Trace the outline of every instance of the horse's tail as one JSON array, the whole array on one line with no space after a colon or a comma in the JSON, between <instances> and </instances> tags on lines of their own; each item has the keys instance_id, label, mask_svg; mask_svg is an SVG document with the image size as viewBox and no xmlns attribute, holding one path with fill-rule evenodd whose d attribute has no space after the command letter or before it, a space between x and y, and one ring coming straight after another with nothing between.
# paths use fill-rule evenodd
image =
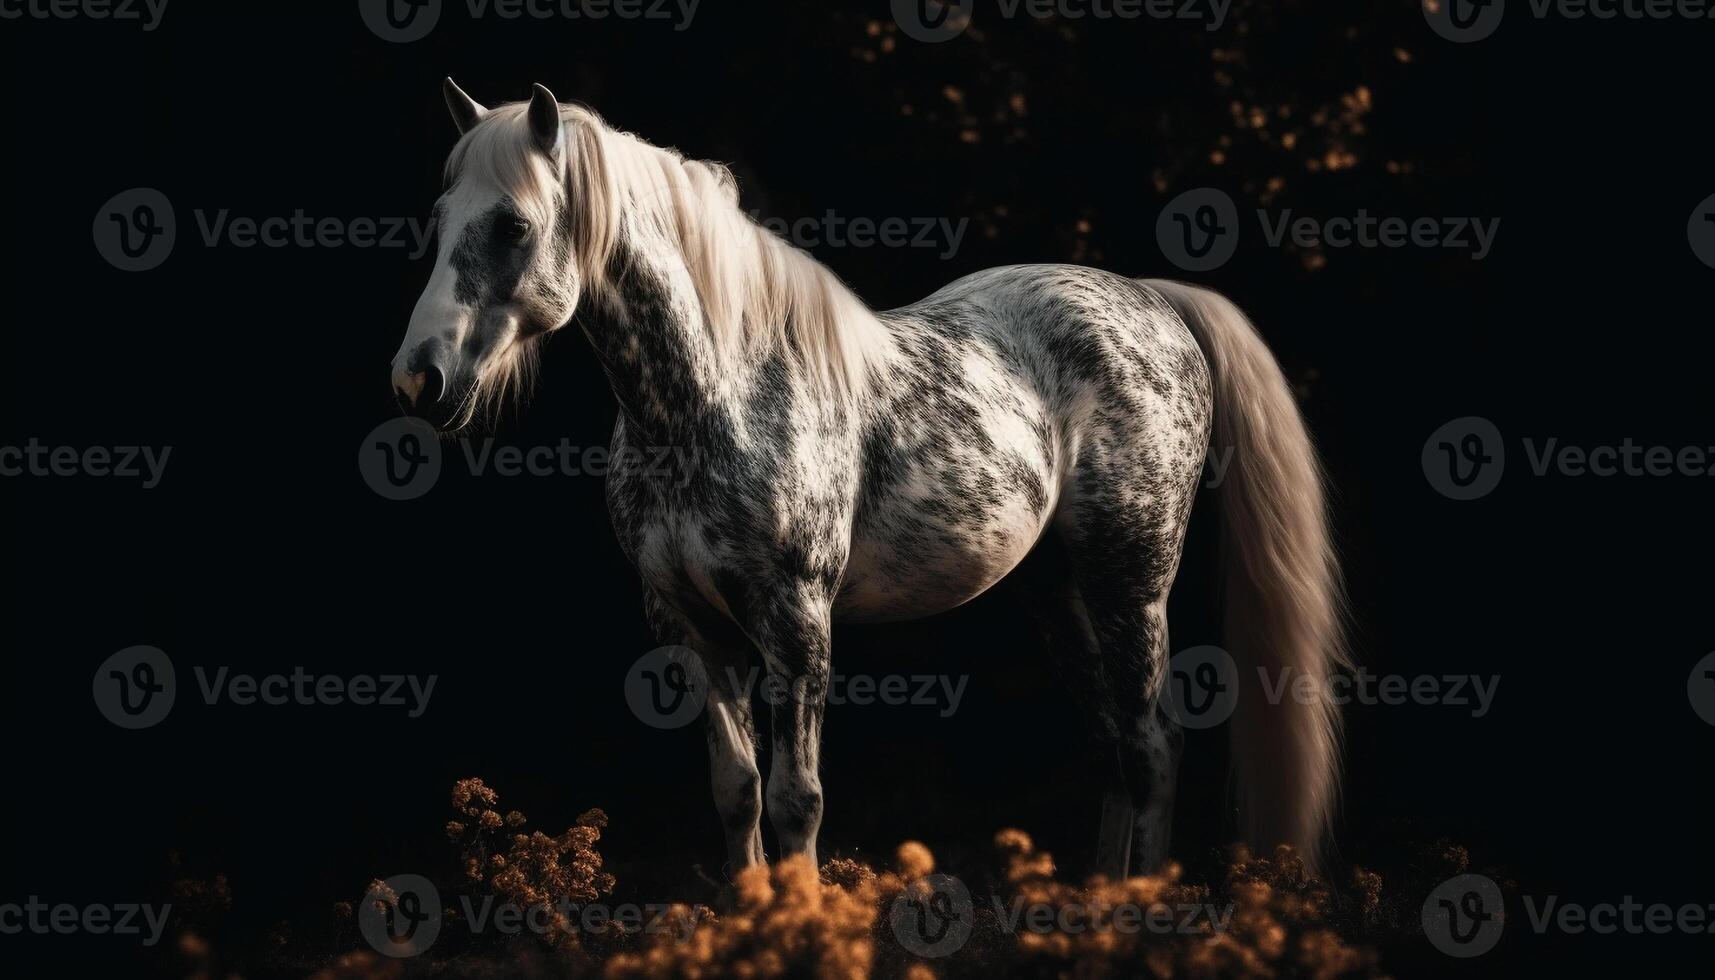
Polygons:
<instances>
[{"instance_id":1,"label":"horse's tail","mask_svg":"<svg viewBox=\"0 0 1715 980\"><path fill-rule=\"evenodd\" d=\"M1291 845L1313 866L1319 862L1338 793L1341 721L1326 684L1331 671L1351 664L1343 637L1347 610L1329 530L1321 469L1289 384L1265 343L1235 304L1209 290L1171 281L1147 280L1174 308L1196 336L1210 366L1214 395L1212 446L1216 452L1230 452L1221 492L1224 629L1227 647L1238 666L1238 697L1230 737L1242 827L1253 846Z\"/></svg>"}]
</instances>

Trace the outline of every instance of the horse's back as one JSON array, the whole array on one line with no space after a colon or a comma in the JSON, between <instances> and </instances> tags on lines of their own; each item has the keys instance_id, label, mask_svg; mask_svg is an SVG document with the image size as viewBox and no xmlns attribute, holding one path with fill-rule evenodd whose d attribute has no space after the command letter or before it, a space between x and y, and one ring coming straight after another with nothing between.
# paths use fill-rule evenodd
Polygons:
<instances>
[{"instance_id":1,"label":"horse's back","mask_svg":"<svg viewBox=\"0 0 1715 980\"><path fill-rule=\"evenodd\" d=\"M1208 359L1190 328L1164 297L1147 284L1100 270L1064 265L1006 267L968 277L967 293L998 313L991 320L995 344L1020 351L1018 371L1041 391L1057 435L1058 500L1053 522L1078 548L1091 546L1080 538L1106 537L1117 528L1135 528L1135 540L1110 543L1137 551L1172 550L1175 554L1150 556L1173 568L1180 537L1207 454L1214 405Z\"/></svg>"},{"instance_id":2,"label":"horse's back","mask_svg":"<svg viewBox=\"0 0 1715 980\"><path fill-rule=\"evenodd\" d=\"M1071 265L1019 265L984 270L956 281L920 302L887 315L931 328L950 322L958 323L972 345L991 351L1018 383L1034 391L1064 438L1073 439L1094 420L1123 421L1115 416L1128 416L1138 430L1196 437L1206 430L1213 402L1206 356L1187 325L1164 297L1144 283L1101 270ZM1204 447L1195 447L1199 467Z\"/></svg>"},{"instance_id":3,"label":"horse's back","mask_svg":"<svg viewBox=\"0 0 1715 980\"><path fill-rule=\"evenodd\" d=\"M1178 480L1188 458L1201 467L1208 415L1208 376L1202 353L1183 322L1159 295L1140 283L1098 270L1047 265L994 268L957 281L918 303L884 314L899 355L876 389L866 426L862 490L842 612L848 618L907 618L952 607L985 590L1023 559L1057 518L1068 498L1092 496L1081 480L1136 472L1152 484Z\"/></svg>"}]
</instances>

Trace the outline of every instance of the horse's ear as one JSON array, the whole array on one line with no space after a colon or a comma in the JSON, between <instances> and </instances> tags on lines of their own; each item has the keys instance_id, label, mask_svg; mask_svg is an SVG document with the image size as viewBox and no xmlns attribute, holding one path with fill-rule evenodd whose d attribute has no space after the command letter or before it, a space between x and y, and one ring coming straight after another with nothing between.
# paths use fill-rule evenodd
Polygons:
<instances>
[{"instance_id":1,"label":"horse's ear","mask_svg":"<svg viewBox=\"0 0 1715 980\"><path fill-rule=\"evenodd\" d=\"M562 149L562 122L560 105L552 92L540 84L535 84L529 106L528 114L531 131L538 147L552 159L558 160Z\"/></svg>"},{"instance_id":2,"label":"horse's ear","mask_svg":"<svg viewBox=\"0 0 1715 980\"><path fill-rule=\"evenodd\" d=\"M468 132L487 115L488 110L476 102L455 83L449 76L443 83L443 92L446 103L454 121L461 135Z\"/></svg>"}]
</instances>

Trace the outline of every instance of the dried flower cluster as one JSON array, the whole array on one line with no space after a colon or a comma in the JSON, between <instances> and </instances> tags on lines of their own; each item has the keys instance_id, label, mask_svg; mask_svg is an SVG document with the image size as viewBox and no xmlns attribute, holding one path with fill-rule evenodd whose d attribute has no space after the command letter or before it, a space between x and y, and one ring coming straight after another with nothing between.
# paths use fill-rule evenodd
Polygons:
<instances>
[{"instance_id":1,"label":"dried flower cluster","mask_svg":"<svg viewBox=\"0 0 1715 980\"><path fill-rule=\"evenodd\" d=\"M1176 865L1159 875L1112 881L1098 877L1080 886L1055 880L1052 856L1036 849L1028 834L1009 829L995 836L1013 908L1051 909L1055 928L1021 928L1013 935L1002 918L978 911L978 933L964 949L935 967L958 974L996 972L1065 977L1335 977L1375 975L1376 954L1348 943L1331 924L1331 912L1342 903L1288 848L1264 859L1236 849L1220 889L1185 884ZM903 975L914 980L936 976L928 964L900 954L886 933L886 905L936 867L933 856L922 844L907 843L897 851L894 871L880 871L848 858L827 862L818 876L804 859L789 859L773 867L747 869L737 880L737 910L720 918L708 913L683 942L683 936L658 936L646 951L615 955L605 967L609 979L734 976L759 978L803 975L830 978ZM1379 899L1380 877L1360 870L1353 881L1367 915ZM1149 915L1158 928L1141 928L1116 918L1123 912Z\"/></svg>"},{"instance_id":2,"label":"dried flower cluster","mask_svg":"<svg viewBox=\"0 0 1715 980\"><path fill-rule=\"evenodd\" d=\"M1020 954L1027 959L1045 960L1071 967L1072 974L1092 977L1130 974L1142 963L1156 976L1172 976L1176 949L1169 942L1193 937L1165 937L1157 933L1129 927L1115 919L1120 910L1144 910L1176 923L1180 908L1208 906L1208 890L1180 884L1181 868L1174 864L1159 875L1112 881L1098 877L1081 886L1055 881L1051 855L1036 850L1030 837L1019 830L1004 830L995 836L995 845L1006 861L1005 880L1014 890L1014 902L1056 911L1056 923L1066 927L1051 931L1023 930L1016 936ZM1213 930L1213 924L1203 920L1192 925L1200 942Z\"/></svg>"},{"instance_id":3,"label":"dried flower cluster","mask_svg":"<svg viewBox=\"0 0 1715 980\"><path fill-rule=\"evenodd\" d=\"M406 972L401 960L385 958L366 949L345 954L326 967L311 975L310 980L397 980Z\"/></svg>"},{"instance_id":4,"label":"dried flower cluster","mask_svg":"<svg viewBox=\"0 0 1715 980\"><path fill-rule=\"evenodd\" d=\"M1258 859L1242 848L1234 850L1224 885L1217 890L1182 883L1180 866L1174 864L1160 874L1114 881L1097 877L1081 886L1055 881L1051 856L1035 849L1028 835L1008 829L994 839L1007 862L1006 878L1020 901L1070 912L1058 920L1067 927L1044 932L1026 930L1018 935L1018 952L1045 974L1091 978L1128 976L1273 978L1284 975L1323 978L1374 975L1375 953L1348 945L1329 924L1330 892L1289 848L1279 848L1273 858ZM1114 917L1116 909L1145 910L1162 928L1121 928ZM1361 872L1364 883L1379 892L1380 877Z\"/></svg>"},{"instance_id":5,"label":"dried flower cluster","mask_svg":"<svg viewBox=\"0 0 1715 980\"><path fill-rule=\"evenodd\" d=\"M1000 860L997 876L962 867L976 919L961 946L942 958L921 959L894 934L893 908L938 869L935 856L920 842L900 845L886 871L852 858L834 858L818 869L803 856L740 871L721 914L693 904L658 905L646 928L584 931L565 917L569 905L595 902L616 888L595 848L607 817L593 809L561 836L526 832L523 814L498 810L498 795L477 778L455 784L447 835L459 847L466 885L520 908L544 907L551 912L544 942L512 935L477 944L448 930L421 958L402 962L373 954L353 934L353 902L338 903L333 948L352 950L330 959L326 935L311 939L282 924L269 932L262 963L275 972L313 973L313 980L394 980L405 975L645 978L792 977L850 980L875 976L911 980L1012 975L1065 978L1332 978L1377 976L1377 953L1362 943L1413 932L1423 895L1446 875L1466 871L1472 863L1463 849L1441 840L1426 848L1407 875L1384 896L1382 877L1358 867L1339 888L1312 873L1289 848L1262 857L1236 846L1205 885L1188 882L1178 864L1152 876L1067 882L1057 877L1054 859L1021 830L1002 830L992 839ZM208 942L188 930L176 944L190 975L205 980L224 975ZM180 886L175 894L227 901L224 879ZM449 906L442 913L454 922L460 913Z\"/></svg>"},{"instance_id":6,"label":"dried flower cluster","mask_svg":"<svg viewBox=\"0 0 1715 980\"><path fill-rule=\"evenodd\" d=\"M842 858L828 862L819 873L806 857L791 857L771 867L755 866L740 872L735 883L735 910L723 917L705 913L687 937L675 930L656 936L652 945L643 952L617 955L607 963L607 976L613 980L628 978L813 976L825 980L870 977L876 970L876 931L884 906L902 893L909 882L934 870L933 857L924 845L908 842L897 850L895 871L878 872L859 862ZM928 980L934 973L919 965L904 970L911 980Z\"/></svg>"},{"instance_id":7,"label":"dried flower cluster","mask_svg":"<svg viewBox=\"0 0 1715 980\"><path fill-rule=\"evenodd\" d=\"M200 875L192 873L187 866L183 853L174 849L168 853L168 862L173 878L168 888L178 922L211 929L232 907L232 891L225 874Z\"/></svg>"},{"instance_id":8,"label":"dried flower cluster","mask_svg":"<svg viewBox=\"0 0 1715 980\"><path fill-rule=\"evenodd\" d=\"M515 809L503 815L495 808L499 795L477 778L459 780L452 789L452 806L461 817L446 824L447 838L461 847L461 858L467 883L491 889L497 900L523 909L548 908L548 938L552 943L575 942L579 931L562 910L566 903L588 903L612 892L616 879L602 870L604 861L595 846L609 819L601 809L588 810L565 832L554 837L539 831L522 833L527 818Z\"/></svg>"}]
</instances>

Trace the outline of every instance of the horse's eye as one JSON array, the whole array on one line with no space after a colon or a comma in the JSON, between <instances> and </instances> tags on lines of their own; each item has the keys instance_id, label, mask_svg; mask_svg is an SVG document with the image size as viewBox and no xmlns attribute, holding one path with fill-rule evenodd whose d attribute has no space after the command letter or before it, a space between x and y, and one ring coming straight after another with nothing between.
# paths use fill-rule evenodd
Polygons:
<instances>
[{"instance_id":1,"label":"horse's eye","mask_svg":"<svg viewBox=\"0 0 1715 980\"><path fill-rule=\"evenodd\" d=\"M506 243L515 245L524 241L529 235L531 228L530 224L521 218L508 216L500 218L497 222L496 231L499 238Z\"/></svg>"}]
</instances>

